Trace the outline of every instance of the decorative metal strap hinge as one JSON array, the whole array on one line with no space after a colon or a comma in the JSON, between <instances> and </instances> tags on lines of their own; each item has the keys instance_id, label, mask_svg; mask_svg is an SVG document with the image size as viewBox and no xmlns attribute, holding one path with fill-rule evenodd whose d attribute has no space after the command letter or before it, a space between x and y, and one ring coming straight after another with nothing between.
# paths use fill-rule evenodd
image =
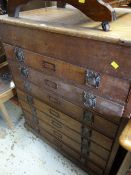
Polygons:
<instances>
[{"instance_id":1,"label":"decorative metal strap hinge","mask_svg":"<svg viewBox=\"0 0 131 175\"><path fill-rule=\"evenodd\" d=\"M29 104L33 105L34 104L33 97L31 95L27 95L27 100Z\"/></svg>"},{"instance_id":2,"label":"decorative metal strap hinge","mask_svg":"<svg viewBox=\"0 0 131 175\"><path fill-rule=\"evenodd\" d=\"M22 66L21 68L20 66L20 71L21 75L25 78L28 78L29 74L29 70L28 70L27 66Z\"/></svg>"},{"instance_id":3,"label":"decorative metal strap hinge","mask_svg":"<svg viewBox=\"0 0 131 175\"><path fill-rule=\"evenodd\" d=\"M22 49L23 48L15 47L14 51L15 55L17 61L22 62L24 62L24 53Z\"/></svg>"},{"instance_id":4,"label":"decorative metal strap hinge","mask_svg":"<svg viewBox=\"0 0 131 175\"><path fill-rule=\"evenodd\" d=\"M27 93L30 92L31 92L31 85L27 80L25 81L24 82L24 88Z\"/></svg>"},{"instance_id":5,"label":"decorative metal strap hinge","mask_svg":"<svg viewBox=\"0 0 131 175\"><path fill-rule=\"evenodd\" d=\"M86 127L82 127L82 135L81 142L82 140L81 145L81 163L85 164L88 156L90 145L90 138L92 133L91 129Z\"/></svg>"},{"instance_id":6,"label":"decorative metal strap hinge","mask_svg":"<svg viewBox=\"0 0 131 175\"><path fill-rule=\"evenodd\" d=\"M29 81L28 80L29 73L29 69L27 65L26 65L24 61L25 59L24 54L24 50L23 52L22 48L17 47L16 46L14 50L16 59L18 61L20 72L22 76L24 83L24 89L27 94L31 92L31 85ZM27 95L27 101L30 107L32 115L32 122L34 129L38 132L40 132L39 127L38 128L39 121L37 117L37 113L36 109L34 105L34 100L32 96L31 95Z\"/></svg>"},{"instance_id":7,"label":"decorative metal strap hinge","mask_svg":"<svg viewBox=\"0 0 131 175\"><path fill-rule=\"evenodd\" d=\"M84 90L84 103L85 107L94 108L96 107L96 96L95 96L91 93L85 92Z\"/></svg>"},{"instance_id":8,"label":"decorative metal strap hinge","mask_svg":"<svg viewBox=\"0 0 131 175\"><path fill-rule=\"evenodd\" d=\"M85 124L92 125L94 121L94 117L92 112L88 111L84 111L83 120L84 125Z\"/></svg>"},{"instance_id":9,"label":"decorative metal strap hinge","mask_svg":"<svg viewBox=\"0 0 131 175\"><path fill-rule=\"evenodd\" d=\"M100 79L100 74L96 72L89 70L87 70L86 73L86 85L90 85L95 87L98 88L100 84L101 78Z\"/></svg>"},{"instance_id":10,"label":"decorative metal strap hinge","mask_svg":"<svg viewBox=\"0 0 131 175\"><path fill-rule=\"evenodd\" d=\"M32 120L33 126L35 129L35 131L36 129L38 133L39 130L39 126L38 128L39 121L37 117L37 113L36 109L34 105L34 100L32 96L31 95L27 95L27 102L29 103L32 115Z\"/></svg>"}]
</instances>

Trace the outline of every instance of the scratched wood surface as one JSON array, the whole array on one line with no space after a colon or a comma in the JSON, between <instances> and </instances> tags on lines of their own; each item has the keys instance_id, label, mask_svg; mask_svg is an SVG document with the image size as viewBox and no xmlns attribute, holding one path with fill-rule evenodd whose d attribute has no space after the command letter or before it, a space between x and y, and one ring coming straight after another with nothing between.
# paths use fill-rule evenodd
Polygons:
<instances>
[{"instance_id":1,"label":"scratched wood surface","mask_svg":"<svg viewBox=\"0 0 131 175\"><path fill-rule=\"evenodd\" d=\"M15 25L21 25L26 27L30 27L38 29L41 29L58 33L62 33L71 35L79 37L84 37L93 38L99 40L104 40L110 42L116 42L121 44L126 45L126 44L131 45L131 37L130 33L131 27L131 14L124 13L122 14L118 14L117 16L117 20L111 23L111 31L109 32L102 32L100 23L96 22L95 22L91 20L76 9L72 8L74 7L67 6L67 8L65 9L58 9L55 7L48 8L42 9L32 10L20 13L20 18L10 18L7 16L0 16L0 21L3 23L9 23Z\"/></svg>"},{"instance_id":2,"label":"scratched wood surface","mask_svg":"<svg viewBox=\"0 0 131 175\"><path fill-rule=\"evenodd\" d=\"M119 82L124 82L122 88L125 87L124 93L120 92L121 86L117 86L108 90L106 94L110 93L114 90L114 94L122 94L117 98L113 95L114 99L118 105L126 103L131 79L131 64L130 60L131 52L131 37L129 32L131 24L131 15L125 14L118 15L118 21L111 23L111 31L106 33L101 30L100 24L92 21L77 10L69 6L65 9L58 9L55 7L28 11L20 13L20 18L13 18L5 16L0 17L0 34L4 43L7 56L13 75L16 85L21 91L25 91L25 79L28 82L31 88L28 94L62 113L70 117L77 122L82 123L84 110L83 106L80 106L80 98L71 99L71 97L67 99L70 95L65 91L67 90L60 89L58 94L54 91L42 85L37 80L37 74L33 72L36 72L40 70L33 70L37 67L32 67L32 75L29 80L27 77L22 78L16 69L15 65L11 63L10 58L14 57L12 53L14 49L11 51L7 45L13 45L13 47L21 47L24 53L24 57L28 57L24 61L28 59L29 54L25 53L26 50L31 52L34 56L38 54L39 62L45 56L54 59L58 64L64 62L69 64L75 66L78 71L83 69L83 76L86 69L91 69L105 74L109 77L108 82L111 77L119 79ZM96 130L98 133L104 135L99 138L108 138L109 142L107 140L105 147L110 153L106 169L104 173L105 175L109 174L110 169L116 154L119 146L118 139L122 123L122 118L120 121L120 116L122 116L124 111L120 110L121 112L117 114L112 114L112 107L108 105L110 109L105 113L101 112L106 109L101 107L101 110L89 109L89 111L98 116L103 117L101 121L99 121L99 128L96 124L98 121L94 120L94 124L92 128L92 131ZM49 79L52 76L50 80L52 81L57 79L53 75L48 75L44 72L39 72L39 74L43 75L41 80L44 81L44 77ZM111 63L114 59L119 65L119 69L115 69L111 67ZM71 87L71 86L67 80L66 84L59 84L60 88ZM100 126L103 126L106 121L105 127L111 125L109 133L104 127L100 130ZM43 135L49 139L47 140L52 140L51 133L46 135L46 131ZM88 165L93 168L96 164L91 164L88 160ZM50 128L44 125L44 128L51 132ZM104 142L101 140L102 148ZM112 93L110 97L113 101ZM99 175L104 172L99 171ZM116 131L115 138L114 140L114 134ZM59 81L55 81L55 83L59 83ZM54 84L50 84L55 88ZM24 102L22 106L26 106ZM102 89L107 90L107 87ZM65 97L63 94L66 92ZM19 64L23 65L19 61ZM35 78L34 74L36 75L36 80ZM116 124L114 130L114 124ZM73 148L77 148L72 145ZM94 155L90 155L94 158ZM104 166L103 162L101 166ZM30 66L30 64L26 66ZM73 94L74 90L72 90ZM98 119L98 117L94 118ZM81 76L80 81L81 83Z\"/></svg>"}]
</instances>

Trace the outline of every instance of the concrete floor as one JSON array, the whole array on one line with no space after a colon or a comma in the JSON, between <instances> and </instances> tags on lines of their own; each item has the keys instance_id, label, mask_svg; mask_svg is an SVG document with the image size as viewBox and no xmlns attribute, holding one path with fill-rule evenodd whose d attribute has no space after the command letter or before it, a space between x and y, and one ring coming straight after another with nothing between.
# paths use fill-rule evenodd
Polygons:
<instances>
[{"instance_id":1,"label":"concrete floor","mask_svg":"<svg viewBox=\"0 0 131 175\"><path fill-rule=\"evenodd\" d=\"M15 126L14 130L9 130L6 125L1 116L0 119L0 175L86 175L88 174L84 172L75 165L68 160L63 156L56 151L47 144L46 141L43 141L38 138L33 134L25 129L24 124L24 118L22 117L22 113L20 108L10 102L7 102L6 105L13 122Z\"/></svg>"}]
</instances>

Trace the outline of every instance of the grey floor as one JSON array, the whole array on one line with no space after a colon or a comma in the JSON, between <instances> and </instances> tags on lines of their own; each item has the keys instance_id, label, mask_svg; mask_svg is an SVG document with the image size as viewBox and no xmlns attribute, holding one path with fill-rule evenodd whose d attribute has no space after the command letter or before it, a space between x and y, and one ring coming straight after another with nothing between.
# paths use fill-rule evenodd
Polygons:
<instances>
[{"instance_id":1,"label":"grey floor","mask_svg":"<svg viewBox=\"0 0 131 175\"><path fill-rule=\"evenodd\" d=\"M7 124L3 121L1 113L0 114L0 175L86 175L88 174L84 172L75 165L68 160L52 148L45 142L47 141L43 141L38 138L30 132L25 129L24 124L24 119L20 108L19 108L11 102L7 102L6 105L12 120L15 126L14 130L10 130L6 125Z\"/></svg>"}]
</instances>

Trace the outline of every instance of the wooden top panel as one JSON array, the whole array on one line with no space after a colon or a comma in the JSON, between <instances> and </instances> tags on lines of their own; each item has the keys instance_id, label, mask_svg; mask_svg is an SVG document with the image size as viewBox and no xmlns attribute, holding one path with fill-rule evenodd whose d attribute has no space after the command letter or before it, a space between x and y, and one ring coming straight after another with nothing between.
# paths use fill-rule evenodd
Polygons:
<instances>
[{"instance_id":1,"label":"wooden top panel","mask_svg":"<svg viewBox=\"0 0 131 175\"><path fill-rule=\"evenodd\" d=\"M79 11L68 5L66 9L57 9L56 7L52 7L43 9L32 10L20 13L20 18L16 18L8 17L7 15L3 16L0 16L0 21L1 23L5 23L13 25L17 25L32 28L49 31L52 32L64 34L79 37L88 38L92 38L92 39L115 43L123 45L127 45L131 46L131 14L123 13L122 15L122 13L117 16L117 20L111 23L111 29L109 32L105 32L101 29L101 25L99 22L95 22L91 20L87 17L85 16Z\"/></svg>"}]
</instances>

